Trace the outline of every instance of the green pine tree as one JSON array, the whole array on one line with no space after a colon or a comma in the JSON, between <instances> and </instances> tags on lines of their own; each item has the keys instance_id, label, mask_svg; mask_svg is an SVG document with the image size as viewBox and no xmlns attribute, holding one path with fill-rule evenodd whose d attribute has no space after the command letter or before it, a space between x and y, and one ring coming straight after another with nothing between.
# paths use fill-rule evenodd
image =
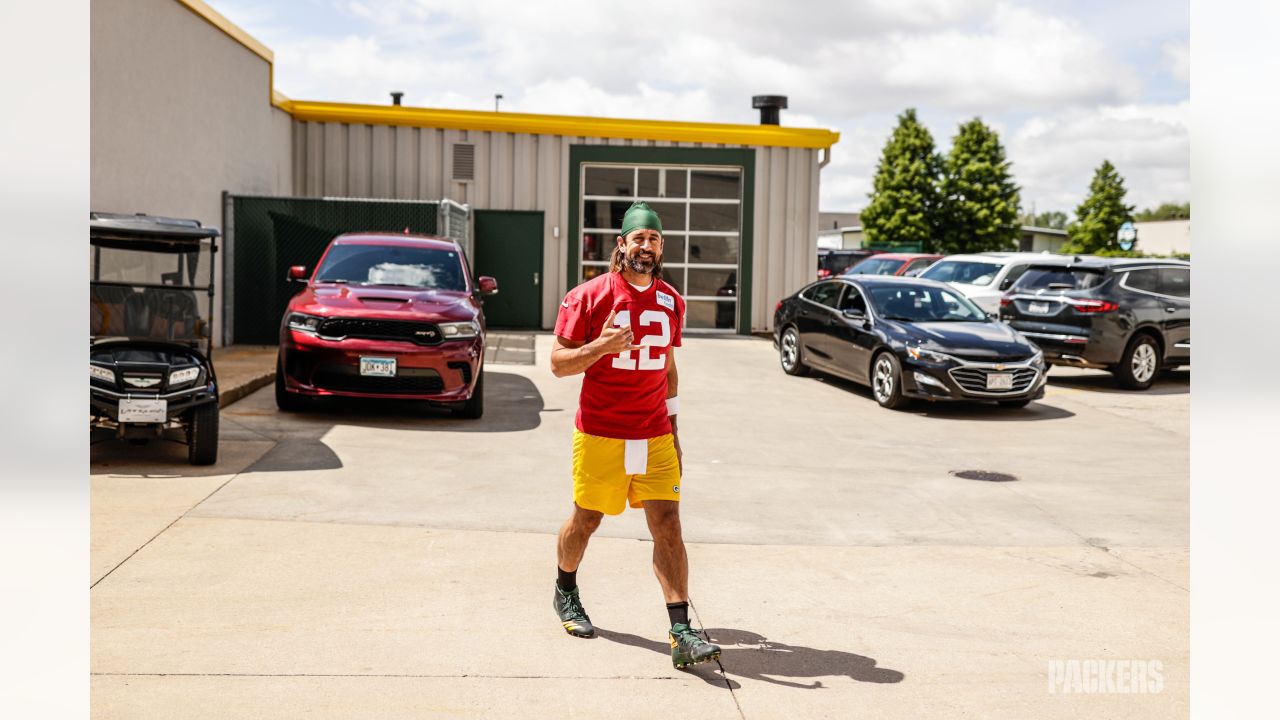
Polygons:
<instances>
[{"instance_id":1,"label":"green pine tree","mask_svg":"<svg viewBox=\"0 0 1280 720\"><path fill-rule=\"evenodd\" d=\"M1126 194L1122 177L1107 159L1097 169L1090 184L1090 194L1076 209L1076 221L1067 226L1068 240L1060 251L1069 254L1096 254L1119 255L1132 254L1120 250L1116 235L1121 225L1127 221L1132 221L1134 206L1125 205L1123 201Z\"/></svg>"},{"instance_id":2,"label":"green pine tree","mask_svg":"<svg viewBox=\"0 0 1280 720\"><path fill-rule=\"evenodd\" d=\"M959 253L1008 250L1016 249L1019 236L1019 187L1012 181L1009 162L996 132L977 118L960 125L945 161L942 189L945 222L939 250L944 253Z\"/></svg>"},{"instance_id":3,"label":"green pine tree","mask_svg":"<svg viewBox=\"0 0 1280 720\"><path fill-rule=\"evenodd\" d=\"M940 204L939 181L942 165L941 156L937 153L930 132L917 120L915 109L907 109L898 118L898 124L885 147L877 168L869 203L861 212L861 220L868 243L917 243L927 252L936 249L940 223Z\"/></svg>"}]
</instances>

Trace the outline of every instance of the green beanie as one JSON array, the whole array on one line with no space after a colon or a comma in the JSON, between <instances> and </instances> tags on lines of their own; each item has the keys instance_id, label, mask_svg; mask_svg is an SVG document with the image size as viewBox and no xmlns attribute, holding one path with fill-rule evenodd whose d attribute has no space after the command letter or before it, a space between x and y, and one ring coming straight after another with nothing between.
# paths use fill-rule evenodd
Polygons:
<instances>
[{"instance_id":1,"label":"green beanie","mask_svg":"<svg viewBox=\"0 0 1280 720\"><path fill-rule=\"evenodd\" d=\"M624 216L621 231L623 236L637 229L651 229L656 231L660 234L663 232L661 222L657 213L645 202L635 202L629 207Z\"/></svg>"}]
</instances>

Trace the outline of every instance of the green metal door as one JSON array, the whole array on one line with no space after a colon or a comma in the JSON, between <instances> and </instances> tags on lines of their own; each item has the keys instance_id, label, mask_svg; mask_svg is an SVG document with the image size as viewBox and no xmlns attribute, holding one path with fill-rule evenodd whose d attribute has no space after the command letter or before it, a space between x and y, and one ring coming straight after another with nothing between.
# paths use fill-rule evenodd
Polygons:
<instances>
[{"instance_id":1,"label":"green metal door","mask_svg":"<svg viewBox=\"0 0 1280 720\"><path fill-rule=\"evenodd\" d=\"M544 215L542 211L512 211L474 210L475 243L475 275L493 276L498 281L499 294L484 297L484 309L487 325L494 328L537 329L541 327L543 244Z\"/></svg>"}]
</instances>

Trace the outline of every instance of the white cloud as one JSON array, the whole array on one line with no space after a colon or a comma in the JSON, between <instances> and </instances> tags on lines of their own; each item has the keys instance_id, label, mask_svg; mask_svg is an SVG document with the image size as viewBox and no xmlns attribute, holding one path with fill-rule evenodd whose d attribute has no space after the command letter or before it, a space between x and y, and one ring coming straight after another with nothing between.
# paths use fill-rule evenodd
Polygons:
<instances>
[{"instance_id":1,"label":"white cloud","mask_svg":"<svg viewBox=\"0 0 1280 720\"><path fill-rule=\"evenodd\" d=\"M1190 175L1189 102L1166 105L1123 105L1073 112L1060 116L1040 116L1027 121L1013 135L1008 149L1016 181L1023 187L1022 200L1027 209L1034 202L1038 211L1057 209L1071 214L1086 194L1094 171L1104 159L1111 161L1125 181L1128 202L1140 209L1168 201L1185 201L1190 199Z\"/></svg>"}]
</instances>

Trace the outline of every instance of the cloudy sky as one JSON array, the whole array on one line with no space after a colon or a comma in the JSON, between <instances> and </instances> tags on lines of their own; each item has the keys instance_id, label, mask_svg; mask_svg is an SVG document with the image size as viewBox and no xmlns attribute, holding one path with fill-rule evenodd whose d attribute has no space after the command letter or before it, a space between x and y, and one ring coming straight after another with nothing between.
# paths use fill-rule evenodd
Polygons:
<instances>
[{"instance_id":1,"label":"cloudy sky","mask_svg":"<svg viewBox=\"0 0 1280 720\"><path fill-rule=\"evenodd\" d=\"M1096 166L1105 158L1117 165L1138 208L1189 200L1189 3L1152 0L1101 2L1054 0L861 0L846 2L784 3L773 0L653 0L625 3L596 0L522 1L363 0L210 0L217 9L274 50L276 89L295 99L385 103L391 90L403 90L407 106L491 110L497 92L506 111L755 124L759 114L749 106L752 94L788 95L783 125L835 129L843 135L822 175L822 211L859 210L865 205L877 159L899 112L915 106L940 148L947 149L959 123L978 115L1001 132L1026 209L1075 211Z\"/></svg>"}]
</instances>

